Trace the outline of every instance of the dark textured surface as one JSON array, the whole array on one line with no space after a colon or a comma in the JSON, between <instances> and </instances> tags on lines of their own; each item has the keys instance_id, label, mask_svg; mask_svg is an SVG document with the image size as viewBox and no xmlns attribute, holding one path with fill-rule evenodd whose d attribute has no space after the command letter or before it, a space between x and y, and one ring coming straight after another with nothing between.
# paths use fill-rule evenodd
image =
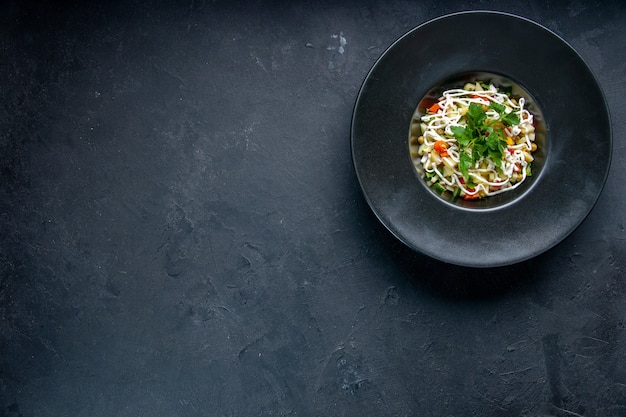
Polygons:
<instances>
[{"instance_id":1,"label":"dark textured surface","mask_svg":"<svg viewBox=\"0 0 626 417\"><path fill-rule=\"evenodd\" d=\"M626 281L624 150L626 127L626 8L621 2L568 2L402 1L327 3L235 3L218 1L86 3L11 2L0 5L0 416L410 416L626 416ZM511 11L543 24L570 42L590 65L605 92L613 123L614 155L606 186L595 208L578 229L552 251L519 265L485 271L451 267L412 253L393 240L372 215L362 197L351 164L349 143L350 119L359 86L376 58L398 37L423 21L450 12L475 8ZM550 62L541 62L537 70L550 71Z\"/></svg>"}]
</instances>

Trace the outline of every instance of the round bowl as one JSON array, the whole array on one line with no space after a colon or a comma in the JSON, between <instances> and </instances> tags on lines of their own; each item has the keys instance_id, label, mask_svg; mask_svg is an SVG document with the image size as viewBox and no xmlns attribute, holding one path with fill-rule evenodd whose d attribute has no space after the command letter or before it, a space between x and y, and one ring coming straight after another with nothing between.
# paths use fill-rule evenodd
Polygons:
<instances>
[{"instance_id":1,"label":"round bowl","mask_svg":"<svg viewBox=\"0 0 626 417\"><path fill-rule=\"evenodd\" d=\"M611 161L612 141L608 108L599 84L588 66L576 51L561 38L546 28L525 18L501 12L473 11L450 14L427 22L411 30L391 45L378 59L368 74L359 92L352 117L351 138L352 157L357 177L367 202L380 222L399 240L414 250L447 263L472 267L493 267L513 264L532 258L555 246L577 228L593 208L603 188ZM419 176L410 155L408 141L411 120L421 100L451 80L478 78L485 74L509 80L524 89L540 111L541 139L539 161L532 177L513 192L470 202L448 202L432 191Z\"/></svg>"}]
</instances>

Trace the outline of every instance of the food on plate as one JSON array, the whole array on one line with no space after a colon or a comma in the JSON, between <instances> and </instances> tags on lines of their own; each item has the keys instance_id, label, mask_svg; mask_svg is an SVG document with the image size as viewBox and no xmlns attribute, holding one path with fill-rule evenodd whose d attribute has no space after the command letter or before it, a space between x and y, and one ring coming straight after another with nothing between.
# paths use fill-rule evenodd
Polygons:
<instances>
[{"instance_id":1,"label":"food on plate","mask_svg":"<svg viewBox=\"0 0 626 417\"><path fill-rule=\"evenodd\" d=\"M438 99L426 105L422 103L412 122L409 145L414 164L428 185L439 194L467 200L481 199L515 189L532 175L531 165L536 151L534 117L526 107L526 100L522 97L512 96L512 92L504 88L497 88L494 84L476 81L459 88L444 91Z\"/></svg>"}]
</instances>

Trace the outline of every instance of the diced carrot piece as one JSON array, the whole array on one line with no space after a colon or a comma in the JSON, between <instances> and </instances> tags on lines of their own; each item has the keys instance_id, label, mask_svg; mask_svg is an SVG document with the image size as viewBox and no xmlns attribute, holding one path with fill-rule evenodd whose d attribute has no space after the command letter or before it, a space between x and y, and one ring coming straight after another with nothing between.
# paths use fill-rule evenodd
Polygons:
<instances>
[{"instance_id":1,"label":"diced carrot piece","mask_svg":"<svg viewBox=\"0 0 626 417\"><path fill-rule=\"evenodd\" d=\"M436 113L441 107L438 102L437 102L428 108L428 111L432 113Z\"/></svg>"}]
</instances>

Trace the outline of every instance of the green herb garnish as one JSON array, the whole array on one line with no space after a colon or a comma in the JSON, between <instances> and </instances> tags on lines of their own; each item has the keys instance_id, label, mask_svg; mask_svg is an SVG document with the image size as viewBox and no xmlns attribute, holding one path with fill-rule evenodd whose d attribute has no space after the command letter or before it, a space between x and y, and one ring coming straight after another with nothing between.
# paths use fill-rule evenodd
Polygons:
<instances>
[{"instance_id":1,"label":"green herb garnish","mask_svg":"<svg viewBox=\"0 0 626 417\"><path fill-rule=\"evenodd\" d=\"M499 119L504 125L509 126L516 125L520 124L519 116L513 112L509 113L506 113L506 107L498 103L490 102L489 108L494 109L499 115Z\"/></svg>"},{"instance_id":2,"label":"green herb garnish","mask_svg":"<svg viewBox=\"0 0 626 417\"><path fill-rule=\"evenodd\" d=\"M465 152L466 151L461 151L460 154L459 168L463 176L466 181L469 179L469 169L472 163L472 157Z\"/></svg>"},{"instance_id":3,"label":"green herb garnish","mask_svg":"<svg viewBox=\"0 0 626 417\"><path fill-rule=\"evenodd\" d=\"M475 103L471 103L466 114L467 126L451 126L451 130L460 146L460 155L459 168L466 182L469 182L469 168L482 158L486 158L491 157L497 166L501 167L503 153L506 148L506 137L502 129L496 126L496 122L500 121L503 125L508 126L516 125L520 123L518 115L513 113L506 113L506 106L491 101L489 108L497 112L499 116L497 120L492 120L488 119L483 107Z\"/></svg>"}]
</instances>

